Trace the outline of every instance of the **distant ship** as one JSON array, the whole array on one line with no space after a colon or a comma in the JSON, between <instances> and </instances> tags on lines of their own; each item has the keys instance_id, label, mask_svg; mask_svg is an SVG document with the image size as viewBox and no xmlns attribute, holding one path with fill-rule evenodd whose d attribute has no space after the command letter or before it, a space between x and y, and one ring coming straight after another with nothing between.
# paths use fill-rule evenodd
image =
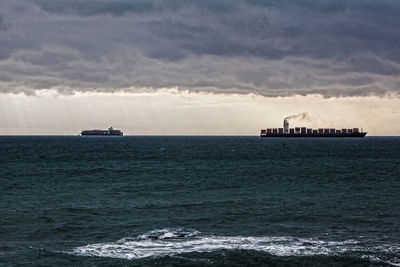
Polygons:
<instances>
[{"instance_id":1,"label":"distant ship","mask_svg":"<svg viewBox=\"0 0 400 267\"><path fill-rule=\"evenodd\" d=\"M305 127L301 127L289 128L289 122L285 119L283 123L284 128L272 128L262 129L260 136L263 137L334 137L338 138L345 137L354 137L363 138L368 133L359 130L359 128L344 129L326 128L313 129Z\"/></svg>"},{"instance_id":2,"label":"distant ship","mask_svg":"<svg viewBox=\"0 0 400 267\"><path fill-rule=\"evenodd\" d=\"M123 132L120 130L116 130L112 128L114 127L111 127L106 130L84 130L81 132L81 136L123 136Z\"/></svg>"}]
</instances>

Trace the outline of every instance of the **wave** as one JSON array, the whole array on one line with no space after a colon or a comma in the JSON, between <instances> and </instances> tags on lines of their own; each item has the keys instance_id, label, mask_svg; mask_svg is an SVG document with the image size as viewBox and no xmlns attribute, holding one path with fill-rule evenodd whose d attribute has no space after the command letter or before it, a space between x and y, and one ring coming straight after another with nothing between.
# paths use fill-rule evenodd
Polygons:
<instances>
[{"instance_id":1,"label":"wave","mask_svg":"<svg viewBox=\"0 0 400 267\"><path fill-rule=\"evenodd\" d=\"M152 257L172 256L185 253L200 252L213 252L219 250L252 250L265 252L277 256L313 256L317 255L336 256L351 253L355 253L358 257L375 262L382 262L396 266L400 266L400 258L392 255L400 255L400 244L388 244L370 245L368 241L355 240L351 239L342 241L326 241L315 238L299 238L287 236L279 237L273 237L269 236L261 237L231 236L222 236L206 235L194 230L176 228L174 229L166 229L156 230L133 237L126 237L114 242L98 243L74 248L73 250L68 253L80 256L88 256L107 257L125 259L138 259Z\"/></svg>"}]
</instances>

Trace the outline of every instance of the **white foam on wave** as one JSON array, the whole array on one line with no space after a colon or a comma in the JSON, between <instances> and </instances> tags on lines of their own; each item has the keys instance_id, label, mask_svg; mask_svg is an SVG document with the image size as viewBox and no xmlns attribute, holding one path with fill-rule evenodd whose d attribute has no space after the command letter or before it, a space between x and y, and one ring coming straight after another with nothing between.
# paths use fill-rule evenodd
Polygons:
<instances>
[{"instance_id":1,"label":"white foam on wave","mask_svg":"<svg viewBox=\"0 0 400 267\"><path fill-rule=\"evenodd\" d=\"M127 259L135 259L151 257L170 256L184 253L197 252L210 252L223 249L231 250L237 249L263 251L276 256L302 256L325 255L338 255L349 252L370 253L394 253L396 254L400 252L400 244L383 245L375 246L368 246L357 240L333 241L325 241L314 238L274 237L219 236L209 235L204 235L196 231L177 229L163 229L149 232L134 238L130 237L121 239L115 242L91 244L73 249L71 253L75 255L107 257ZM400 260L393 258L384 262L394 265L400 264ZM375 258L368 257L370 260L375 261Z\"/></svg>"}]
</instances>

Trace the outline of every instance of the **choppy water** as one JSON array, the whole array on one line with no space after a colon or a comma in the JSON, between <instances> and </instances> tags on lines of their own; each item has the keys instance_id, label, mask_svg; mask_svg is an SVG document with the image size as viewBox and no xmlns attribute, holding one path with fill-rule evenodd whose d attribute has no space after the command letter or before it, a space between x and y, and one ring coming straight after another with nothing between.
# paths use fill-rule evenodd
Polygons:
<instances>
[{"instance_id":1,"label":"choppy water","mask_svg":"<svg viewBox=\"0 0 400 267\"><path fill-rule=\"evenodd\" d=\"M0 137L0 265L66 265L71 266L124 265L172 265L202 266L213 265L232 266L261 265L312 266L385 265L400 266L400 138L330 139L264 139L256 137Z\"/></svg>"}]
</instances>

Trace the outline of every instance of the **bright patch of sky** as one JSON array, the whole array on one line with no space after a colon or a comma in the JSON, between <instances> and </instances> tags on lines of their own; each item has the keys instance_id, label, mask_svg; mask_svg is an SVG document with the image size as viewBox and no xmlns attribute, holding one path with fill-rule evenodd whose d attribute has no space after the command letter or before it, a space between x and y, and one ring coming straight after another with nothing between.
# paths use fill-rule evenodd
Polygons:
<instances>
[{"instance_id":1,"label":"bright patch of sky","mask_svg":"<svg viewBox=\"0 0 400 267\"><path fill-rule=\"evenodd\" d=\"M400 98L357 97L335 98L324 98L318 95L310 96L282 97L264 97L255 95L221 94L180 92L174 89L166 89L155 92L130 94L120 93L115 94L99 93L81 93L70 96L61 96L51 91L41 93L35 97L23 95L0 95L0 134L41 134L45 135L58 134L78 135L82 129L104 129L110 126L121 129L128 135L258 135L261 128L274 127L282 127L282 121L284 117L301 112L308 112L312 119L308 121L291 121L291 126L349 128L360 127L367 131L369 135L397 135L400 131L400 125L393 122L400 121Z\"/></svg>"}]
</instances>

